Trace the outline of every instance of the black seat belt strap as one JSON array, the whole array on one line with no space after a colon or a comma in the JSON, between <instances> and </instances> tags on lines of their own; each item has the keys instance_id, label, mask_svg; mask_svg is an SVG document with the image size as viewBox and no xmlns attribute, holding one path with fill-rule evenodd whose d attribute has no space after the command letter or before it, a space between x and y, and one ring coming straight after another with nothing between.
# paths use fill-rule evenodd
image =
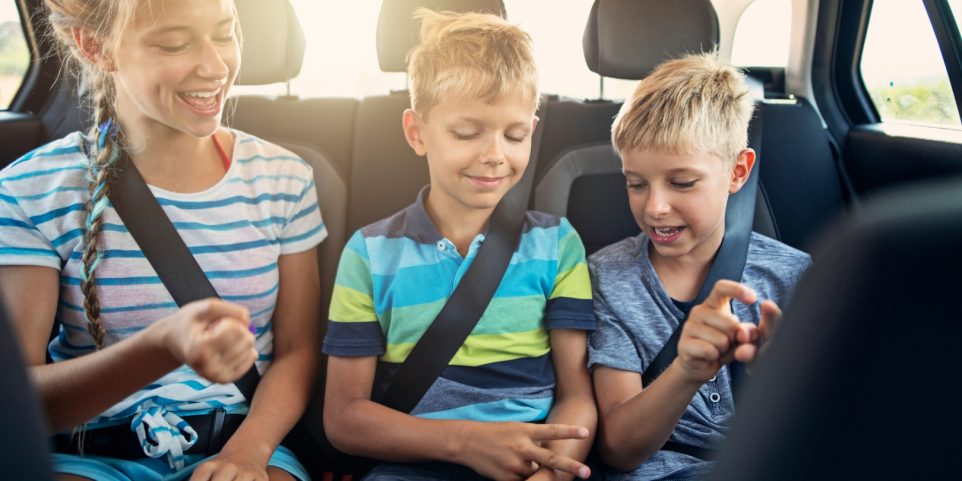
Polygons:
<instances>
[{"instance_id":1,"label":"black seat belt strap","mask_svg":"<svg viewBox=\"0 0 962 481\"><path fill-rule=\"evenodd\" d=\"M477 324L489 304L507 269L511 258L519 243L529 200L532 189L548 102L546 97L541 97L541 119L533 131L530 159L521 180L501 201L495 209L490 220L488 233L475 258L456 287L451 296L395 374L383 398L384 405L401 412L410 413L420 401L443 371Z\"/></svg>"},{"instance_id":2,"label":"black seat belt strap","mask_svg":"<svg viewBox=\"0 0 962 481\"><path fill-rule=\"evenodd\" d=\"M718 252L693 304L698 305L705 300L718 280L725 279L740 281L744 270L752 231L759 175L759 166L762 138L762 111L760 105L755 110L749 126L751 137L750 145L756 153L756 162L747 181L739 191L730 197L726 210L725 224L726 228L723 240ZM677 355L677 346L686 318L682 320L667 342L642 374L642 386L647 388L671 364Z\"/></svg>"},{"instance_id":3,"label":"black seat belt strap","mask_svg":"<svg viewBox=\"0 0 962 481\"><path fill-rule=\"evenodd\" d=\"M219 296L199 265L152 193L139 172L126 155L122 155L117 164L119 182L116 188L110 189L108 196L113 207L178 306L202 299ZM234 383L248 401L252 400L253 394L260 377L255 365L244 376Z\"/></svg>"}]
</instances>

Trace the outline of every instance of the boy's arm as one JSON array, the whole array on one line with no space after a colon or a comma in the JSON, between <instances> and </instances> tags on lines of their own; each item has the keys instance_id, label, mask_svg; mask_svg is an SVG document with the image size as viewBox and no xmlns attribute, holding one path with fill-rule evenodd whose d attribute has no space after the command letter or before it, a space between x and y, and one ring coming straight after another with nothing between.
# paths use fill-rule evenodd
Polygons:
<instances>
[{"instance_id":1,"label":"boy's arm","mask_svg":"<svg viewBox=\"0 0 962 481\"><path fill-rule=\"evenodd\" d=\"M678 346L678 355L665 371L648 387L642 386L640 373L595 366L594 379L601 418L601 450L606 462L621 470L628 471L635 469L659 449L668 439L692 398L702 384L718 373L721 366L732 361L738 337L757 336L749 325L742 325L729 309L729 302L733 299L746 303L754 303L754 292L741 284L724 280L718 282L704 302L694 307L682 331Z\"/></svg>"},{"instance_id":2,"label":"boy's arm","mask_svg":"<svg viewBox=\"0 0 962 481\"><path fill-rule=\"evenodd\" d=\"M546 422L581 426L585 427L592 433L585 439L553 441L545 444L547 448L562 455L581 460L585 459L591 447L597 423L597 412L589 374L586 368L587 362L587 331L568 329L556 329L549 332L553 363L556 371L557 385L554 404ZM569 480L573 478L571 474L553 470L548 468L542 468L529 479L556 479Z\"/></svg>"},{"instance_id":3,"label":"boy's arm","mask_svg":"<svg viewBox=\"0 0 962 481\"><path fill-rule=\"evenodd\" d=\"M330 356L329 361L324 413L325 432L333 445L344 452L392 462L443 461L465 465L491 479L517 479L535 472L531 462L587 477L588 467L564 456L558 456L537 444L558 439L587 438L588 430L574 426L515 423L485 423L468 421L423 419L396 411L369 400L378 358L374 356L354 357Z\"/></svg>"},{"instance_id":4,"label":"boy's arm","mask_svg":"<svg viewBox=\"0 0 962 481\"><path fill-rule=\"evenodd\" d=\"M600 416L600 448L602 456L606 463L622 471L633 471L665 444L701 384L688 381L679 370L676 359L650 386L643 388L640 373L596 365L593 370L593 377Z\"/></svg>"}]
</instances>

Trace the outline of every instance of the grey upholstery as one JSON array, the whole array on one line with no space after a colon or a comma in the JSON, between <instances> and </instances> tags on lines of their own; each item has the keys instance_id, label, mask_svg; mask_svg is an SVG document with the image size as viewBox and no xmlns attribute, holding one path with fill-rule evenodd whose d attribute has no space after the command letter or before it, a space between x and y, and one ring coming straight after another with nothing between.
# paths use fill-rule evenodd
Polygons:
<instances>
[{"instance_id":1,"label":"grey upholstery","mask_svg":"<svg viewBox=\"0 0 962 481\"><path fill-rule=\"evenodd\" d=\"M299 75L304 55L305 43L303 32L293 9L288 0L237 0L236 5L240 19L243 42L241 69L237 81L238 85L259 85L284 82Z\"/></svg>"},{"instance_id":2,"label":"grey upholstery","mask_svg":"<svg viewBox=\"0 0 962 481\"><path fill-rule=\"evenodd\" d=\"M640 79L647 75L660 63L669 58L675 58L687 53L712 51L719 42L719 29L717 16L709 0L597 0L593 5L583 36L584 57L589 68L600 75L626 79Z\"/></svg>"},{"instance_id":3,"label":"grey upholstery","mask_svg":"<svg viewBox=\"0 0 962 481\"><path fill-rule=\"evenodd\" d=\"M426 160L414 154L403 136L402 117L404 110L411 105L407 90L386 95L365 97L359 104L356 119L347 219L348 233L392 214L413 202L419 189L430 181ZM419 7L448 11L494 11L503 13L504 9L501 1L461 0L388 0L383 3L378 24L378 54L382 69L386 71L405 71L407 53L414 44L413 34L418 28L411 14Z\"/></svg>"},{"instance_id":4,"label":"grey upholstery","mask_svg":"<svg viewBox=\"0 0 962 481\"><path fill-rule=\"evenodd\" d=\"M418 43L419 25L413 21L412 15L417 8L422 7L433 10L463 12L471 11L493 13L504 16L505 12L502 0L385 0L382 4L378 20L377 35L377 50L380 69L385 72L406 72L408 52Z\"/></svg>"},{"instance_id":5,"label":"grey upholstery","mask_svg":"<svg viewBox=\"0 0 962 481\"><path fill-rule=\"evenodd\" d=\"M352 99L322 99L300 100L289 98L270 98L262 96L240 96L233 99L229 122L232 126L253 134L293 151L314 168L318 199L329 237L319 247L319 266L321 274L321 297L322 315L326 316L340 252L344 245L351 130L356 101ZM245 40L240 78L250 84L285 82L300 71L304 48L303 32L288 0L238 0L236 3Z\"/></svg>"},{"instance_id":6,"label":"grey upholstery","mask_svg":"<svg viewBox=\"0 0 962 481\"><path fill-rule=\"evenodd\" d=\"M544 131L534 202L534 208L567 215L581 235L589 252L639 232L625 205L627 199L620 173L620 163L614 165L610 148L610 125L621 104L614 102L580 102L567 99L549 102L543 119ZM760 181L753 230L801 249L807 248L811 238L831 216L845 208L845 193L836 160L818 114L805 99L763 99L763 89L749 81L757 107L762 115L761 150L757 167ZM697 49L692 46L717 41L717 19L710 1L596 0L585 32L584 43L586 60L596 72L606 75L640 79L662 61ZM756 142L759 132L749 132L751 139Z\"/></svg>"}]
</instances>

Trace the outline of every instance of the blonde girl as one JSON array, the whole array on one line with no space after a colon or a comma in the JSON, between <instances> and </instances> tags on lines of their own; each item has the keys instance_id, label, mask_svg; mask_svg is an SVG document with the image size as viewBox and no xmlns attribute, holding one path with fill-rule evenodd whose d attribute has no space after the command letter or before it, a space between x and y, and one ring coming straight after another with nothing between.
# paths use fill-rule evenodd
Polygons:
<instances>
[{"instance_id":1,"label":"blonde girl","mask_svg":"<svg viewBox=\"0 0 962 481\"><path fill-rule=\"evenodd\" d=\"M313 373L319 285L315 247L325 236L310 166L289 152L246 133L221 127L225 100L238 72L240 57L238 21L233 0L45 0L51 29L67 60L78 69L79 82L93 113L88 131L74 133L31 152L0 172L0 290L10 310L53 431L62 433L54 464L62 479L307 479L302 465L279 443L304 410ZM178 308L109 202L108 195L116 187L116 164L125 157L137 168L222 299L207 299ZM252 399L246 400L232 383L255 364L263 376ZM61 324L57 335L48 343L55 319ZM199 444L211 444L205 452L196 452ZM224 439L209 437L216 430Z\"/></svg>"}]
</instances>

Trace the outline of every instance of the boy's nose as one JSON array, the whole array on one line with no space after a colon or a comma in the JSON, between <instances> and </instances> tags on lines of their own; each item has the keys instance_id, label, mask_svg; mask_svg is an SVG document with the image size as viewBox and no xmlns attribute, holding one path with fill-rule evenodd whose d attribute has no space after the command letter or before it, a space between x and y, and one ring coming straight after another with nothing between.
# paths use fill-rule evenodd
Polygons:
<instances>
[{"instance_id":1,"label":"boy's nose","mask_svg":"<svg viewBox=\"0 0 962 481\"><path fill-rule=\"evenodd\" d=\"M503 146L501 145L501 141L498 137L494 137L487 143L486 148L483 153L483 162L490 164L499 164L504 162L505 158Z\"/></svg>"},{"instance_id":2,"label":"boy's nose","mask_svg":"<svg viewBox=\"0 0 962 481\"><path fill-rule=\"evenodd\" d=\"M660 218L670 213L671 207L666 196L661 194L657 189L651 189L644 206L645 213L649 218L654 219Z\"/></svg>"}]
</instances>

